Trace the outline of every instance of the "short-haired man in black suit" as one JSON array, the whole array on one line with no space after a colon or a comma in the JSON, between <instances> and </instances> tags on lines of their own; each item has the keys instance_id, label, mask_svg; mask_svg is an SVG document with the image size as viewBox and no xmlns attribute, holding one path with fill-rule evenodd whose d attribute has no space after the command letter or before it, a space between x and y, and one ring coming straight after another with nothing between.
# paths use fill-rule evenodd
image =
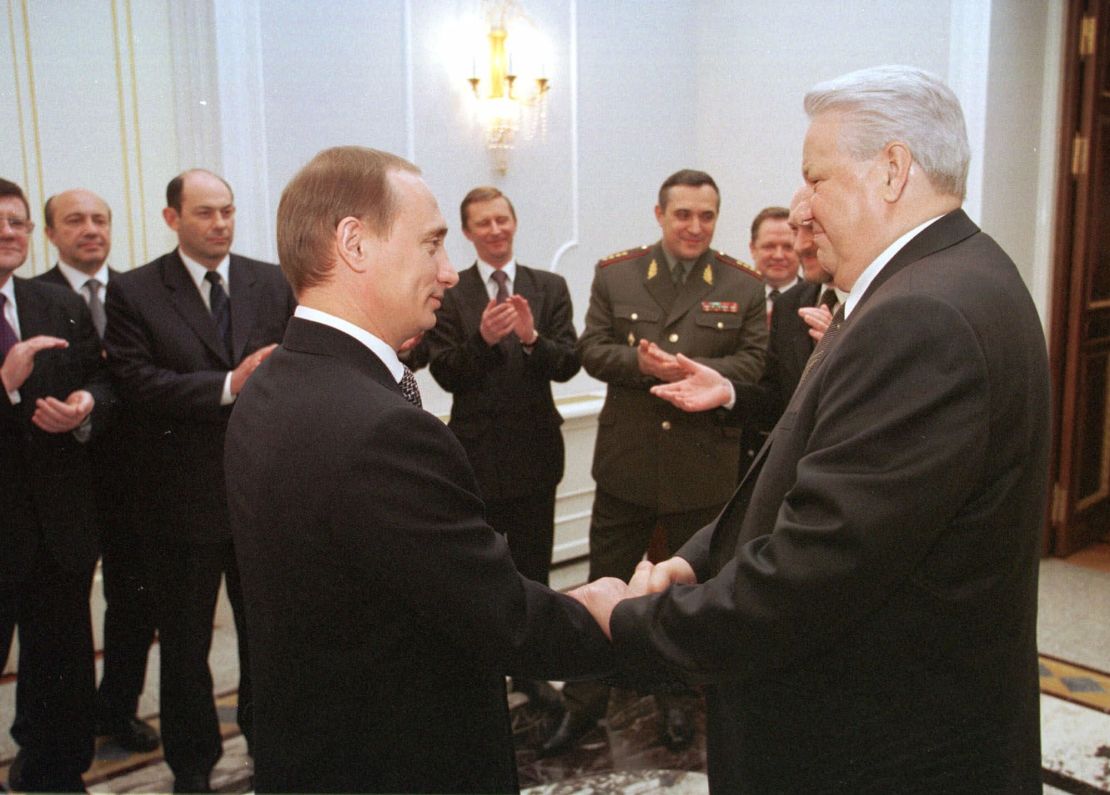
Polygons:
<instances>
[{"instance_id":1,"label":"short-haired man in black suit","mask_svg":"<svg viewBox=\"0 0 1110 795\"><path fill-rule=\"evenodd\" d=\"M134 473L131 467L132 446L122 412L117 412L110 428L88 446L92 463L101 546L102 580L105 601L103 671L97 699L97 734L110 735L123 749L139 752L153 751L161 743L157 731L135 715L144 684L148 652L154 637L153 605L145 581L142 537L133 524L130 508L134 487ZM107 264L111 243L112 212L103 198L85 189L72 189L50 197L44 205L46 234L59 253L56 266L35 278L71 289L87 301L98 335L103 338L106 320L104 301L108 282L120 273Z\"/></svg>"},{"instance_id":2,"label":"short-haired man in black suit","mask_svg":"<svg viewBox=\"0 0 1110 795\"><path fill-rule=\"evenodd\" d=\"M151 584L156 598L161 660L160 692L161 726L166 758L179 791L207 791L210 771L223 752L208 663L214 613L221 581L225 577L238 635L240 668L238 724L251 742L250 674L239 575L230 532L223 466L224 437L233 404L246 381L280 339L296 302L278 267L231 253L236 211L230 187L219 176L200 169L185 172L169 182L163 219L178 234L178 248L108 282L106 345L110 372L137 430L135 517L151 539Z\"/></svg>"},{"instance_id":3,"label":"short-haired man in black suit","mask_svg":"<svg viewBox=\"0 0 1110 795\"><path fill-rule=\"evenodd\" d=\"M17 711L11 732L20 749L9 773L8 788L14 791L84 791L82 776L93 758L95 679L89 596L98 551L91 473L85 444L107 424L113 401L97 335L86 303L68 289L11 275L26 260L33 223L22 189L7 180L0 180L0 377L4 394L0 396L0 524L3 528L4 549L0 559L0 666L8 658L15 628L19 629Z\"/></svg>"}]
</instances>

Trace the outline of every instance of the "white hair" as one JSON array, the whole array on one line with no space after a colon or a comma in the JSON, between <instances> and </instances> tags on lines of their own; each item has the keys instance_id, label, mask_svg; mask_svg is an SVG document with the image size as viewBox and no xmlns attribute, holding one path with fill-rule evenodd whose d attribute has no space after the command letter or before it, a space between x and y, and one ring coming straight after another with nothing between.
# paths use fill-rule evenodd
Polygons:
<instances>
[{"instance_id":1,"label":"white hair","mask_svg":"<svg viewBox=\"0 0 1110 795\"><path fill-rule=\"evenodd\" d=\"M934 189L964 199L970 154L964 118L959 102L952 90L933 74L917 68L900 65L886 65L856 71L814 86L805 96L804 107L810 119L827 112L846 113L847 123L842 129L840 143L846 153L857 159L871 158L894 140L907 144L914 159L923 169Z\"/></svg>"}]
</instances>

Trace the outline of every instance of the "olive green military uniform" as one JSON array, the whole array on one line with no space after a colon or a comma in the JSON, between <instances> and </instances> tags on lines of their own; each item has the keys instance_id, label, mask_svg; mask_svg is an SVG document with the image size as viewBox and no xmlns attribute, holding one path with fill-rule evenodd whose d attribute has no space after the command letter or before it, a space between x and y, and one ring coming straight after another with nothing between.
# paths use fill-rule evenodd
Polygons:
<instances>
[{"instance_id":1,"label":"olive green military uniform","mask_svg":"<svg viewBox=\"0 0 1110 795\"><path fill-rule=\"evenodd\" d=\"M668 553L678 549L694 532L710 522L732 494L738 478L740 428L723 426L711 412L687 413L650 394L650 387L661 382L639 371L637 352L640 339L648 339L670 354L682 353L736 381L756 383L762 374L767 342L765 295L760 276L750 267L711 248L694 262L683 282L674 280L661 243L618 253L597 263L585 328L577 344L585 370L608 385L597 434L592 472L597 488L590 530L590 580L609 575L627 580L647 548L656 525L665 530ZM603 716L608 689L598 683L568 684L564 692L569 710L596 718Z\"/></svg>"}]
</instances>

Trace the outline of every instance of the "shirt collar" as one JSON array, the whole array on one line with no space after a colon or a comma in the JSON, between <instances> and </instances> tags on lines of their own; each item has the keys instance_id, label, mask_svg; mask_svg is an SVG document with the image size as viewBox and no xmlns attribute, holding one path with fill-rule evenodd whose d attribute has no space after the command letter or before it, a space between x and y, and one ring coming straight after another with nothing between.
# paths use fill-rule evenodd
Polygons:
<instances>
[{"instance_id":1,"label":"shirt collar","mask_svg":"<svg viewBox=\"0 0 1110 795\"><path fill-rule=\"evenodd\" d=\"M302 304L295 308L294 316L306 320L322 324L347 334L353 337L364 345L381 360L390 372L395 381L399 383L404 373L404 367L400 361L395 350L379 338L362 328L341 318L321 310L309 307Z\"/></svg>"},{"instance_id":2,"label":"shirt collar","mask_svg":"<svg viewBox=\"0 0 1110 795\"><path fill-rule=\"evenodd\" d=\"M477 259L477 267L482 278L483 284L488 284L494 271L498 270L491 265L480 259ZM515 284L516 265L515 257L509 260L500 270L507 275L509 286Z\"/></svg>"},{"instance_id":3,"label":"shirt collar","mask_svg":"<svg viewBox=\"0 0 1110 795\"><path fill-rule=\"evenodd\" d=\"M68 264L59 260L57 266L74 291L80 292L87 281L91 279L97 279L102 286L106 287L109 279L109 268L106 262L92 275L87 274Z\"/></svg>"},{"instance_id":4,"label":"shirt collar","mask_svg":"<svg viewBox=\"0 0 1110 795\"><path fill-rule=\"evenodd\" d=\"M210 269L189 257L179 248L178 253L197 288L200 292L206 276ZM226 255L215 269L220 274L225 291L230 297L229 269L230 255Z\"/></svg>"},{"instance_id":5,"label":"shirt collar","mask_svg":"<svg viewBox=\"0 0 1110 795\"><path fill-rule=\"evenodd\" d=\"M888 246L859 276L846 298L842 299L844 306L844 317L847 318L866 292L869 286L888 263L907 243L925 229L944 216L938 215L926 221L902 235Z\"/></svg>"},{"instance_id":6,"label":"shirt collar","mask_svg":"<svg viewBox=\"0 0 1110 795\"><path fill-rule=\"evenodd\" d=\"M7 302L10 306L15 307L14 277L10 275L9 276L1 288L0 286L0 292L7 296L8 301Z\"/></svg>"},{"instance_id":7,"label":"shirt collar","mask_svg":"<svg viewBox=\"0 0 1110 795\"><path fill-rule=\"evenodd\" d=\"M765 292L765 297L769 297L773 290L777 290L781 294L791 289L799 283L799 280L796 276L792 281L780 287L775 287L765 282L764 284Z\"/></svg>"}]
</instances>

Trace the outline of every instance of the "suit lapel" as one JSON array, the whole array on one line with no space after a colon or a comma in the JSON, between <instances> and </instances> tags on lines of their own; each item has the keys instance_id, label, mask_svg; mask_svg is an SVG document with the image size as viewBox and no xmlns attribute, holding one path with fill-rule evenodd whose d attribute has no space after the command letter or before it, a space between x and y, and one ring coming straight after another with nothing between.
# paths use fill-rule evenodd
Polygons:
<instances>
[{"instance_id":1,"label":"suit lapel","mask_svg":"<svg viewBox=\"0 0 1110 795\"><path fill-rule=\"evenodd\" d=\"M521 265L518 261L514 289L514 293L522 296L527 300L537 328L541 325L544 312L544 302L545 298L530 269Z\"/></svg>"},{"instance_id":2,"label":"suit lapel","mask_svg":"<svg viewBox=\"0 0 1110 795\"><path fill-rule=\"evenodd\" d=\"M669 311L674 302L678 292L669 272L669 267L660 244L656 244L652 249L650 258L647 264L642 266L641 277L644 281L644 287L665 313Z\"/></svg>"},{"instance_id":3,"label":"suit lapel","mask_svg":"<svg viewBox=\"0 0 1110 795\"><path fill-rule=\"evenodd\" d=\"M219 337L214 321L178 253L174 251L162 259L162 276L169 303L207 348L230 368L231 364L223 344Z\"/></svg>"},{"instance_id":4,"label":"suit lapel","mask_svg":"<svg viewBox=\"0 0 1110 795\"><path fill-rule=\"evenodd\" d=\"M479 328L481 315L490 299L476 262L470 267L463 271L457 285L452 288L460 307L460 320L468 334L475 332Z\"/></svg>"},{"instance_id":5,"label":"suit lapel","mask_svg":"<svg viewBox=\"0 0 1110 795\"><path fill-rule=\"evenodd\" d=\"M16 302L16 310L19 320L21 340L25 340L38 335L50 335L57 336L57 331L51 322L49 306L38 291L28 281L12 276Z\"/></svg>"},{"instance_id":6,"label":"suit lapel","mask_svg":"<svg viewBox=\"0 0 1110 795\"><path fill-rule=\"evenodd\" d=\"M711 251L707 249L694 264L685 282L680 288L676 288L678 293L669 310L664 326L669 325L677 321L687 314L691 307L705 296L712 288L712 283L716 283L719 276L716 265L712 260ZM711 279L707 280L706 275L708 269Z\"/></svg>"},{"instance_id":7,"label":"suit lapel","mask_svg":"<svg viewBox=\"0 0 1110 795\"><path fill-rule=\"evenodd\" d=\"M240 362L246 353L245 348L255 321L259 303L256 272L234 254L230 256L229 271L231 319L233 350L233 364Z\"/></svg>"}]
</instances>

